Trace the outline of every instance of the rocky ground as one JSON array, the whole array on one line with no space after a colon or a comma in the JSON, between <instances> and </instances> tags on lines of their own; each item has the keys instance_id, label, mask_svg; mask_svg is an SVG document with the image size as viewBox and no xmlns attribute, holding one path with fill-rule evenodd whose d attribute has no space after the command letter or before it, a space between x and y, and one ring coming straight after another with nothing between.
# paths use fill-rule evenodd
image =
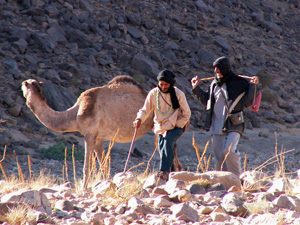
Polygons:
<instances>
[{"instance_id":1,"label":"rocky ground","mask_svg":"<svg viewBox=\"0 0 300 225\"><path fill-rule=\"evenodd\" d=\"M49 147L61 141L68 146L74 145L79 151L83 151L83 137L77 133L63 134L54 132L46 128L38 121L27 107L20 88L22 81L31 78L46 82L43 91L48 103L53 109L61 111L72 106L81 92L95 86L104 85L116 75L125 74L132 76L136 80L148 91L156 85L156 76L159 70L167 68L174 71L177 76L177 85L185 92L192 110L191 126L178 143L178 152L180 160L185 170L195 172L199 161L192 143L193 135L201 153L210 137L202 128L203 122L203 108L191 94L189 80L195 75L202 77L212 76L212 62L219 56L226 55L230 58L235 72L239 74L258 75L261 82L259 87L263 94L261 109L257 112L246 109L247 129L239 144L243 164L246 156L246 170L252 170L279 152L294 150L284 155L285 169L294 176L299 168L300 159L299 144L300 114L299 64L300 56L300 19L300 0L281 1L277 0L259 1L240 1L236 0L224 1L156 1L112 0L91 1L83 0L53 1L47 0L29 1L0 0L0 75L2 79L0 83L0 129L0 153L6 148L7 154L3 163L6 173L18 175L16 160L17 156L25 174L28 173L28 154L32 160L32 170L37 173L44 168L62 179L62 161L44 159L36 150ZM142 162L146 163L134 169L143 172L154 149L152 132L135 142L136 150L130 160L129 168ZM129 149L129 144L115 144L112 150L111 176L123 170ZM274 163L264 168L264 173L273 174L278 170L278 164ZM151 161L150 170L154 171L158 165L159 159L157 151ZM82 163L79 159L76 163L78 177L82 176ZM208 146L207 157L212 153ZM212 157L210 169L214 166ZM204 88L210 83L203 83ZM104 143L107 150L108 143Z\"/></svg>"},{"instance_id":2,"label":"rocky ground","mask_svg":"<svg viewBox=\"0 0 300 225\"><path fill-rule=\"evenodd\" d=\"M261 173L246 173L244 179L244 185L241 186L240 179L235 175L229 172L214 171L202 173L184 172L172 172L167 182L160 179L154 174L144 178L131 172L117 173L111 180L100 180L89 187L87 191L80 190L72 183L65 183L61 185L53 185L36 188L24 188L24 184L11 183L5 186L5 180L0 183L1 189L0 220L4 225L19 224L33 225L38 224L85 225L89 224L98 225L150 224L154 225L177 224L251 224L300 224L299 217L300 213L299 170L296 179L274 178L267 178ZM29 211L14 211L16 206L25 208ZM6 213L12 214L9 221Z\"/></svg>"}]
</instances>

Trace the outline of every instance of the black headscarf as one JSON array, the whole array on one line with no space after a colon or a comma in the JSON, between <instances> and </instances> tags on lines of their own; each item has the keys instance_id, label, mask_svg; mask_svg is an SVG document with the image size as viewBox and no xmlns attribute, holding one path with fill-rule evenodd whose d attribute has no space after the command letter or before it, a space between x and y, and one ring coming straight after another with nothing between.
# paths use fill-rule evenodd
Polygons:
<instances>
[{"instance_id":1,"label":"black headscarf","mask_svg":"<svg viewBox=\"0 0 300 225\"><path fill-rule=\"evenodd\" d=\"M158 74L157 79L159 81L164 81L170 84L170 88L168 89L167 93L170 93L171 100L173 108L174 109L175 109L179 108L179 104L174 87L175 82L176 84L175 78L175 74L172 72L168 70L163 70ZM157 87L161 90L159 86Z\"/></svg>"},{"instance_id":2,"label":"black headscarf","mask_svg":"<svg viewBox=\"0 0 300 225\"><path fill-rule=\"evenodd\" d=\"M213 66L214 68L217 67L219 68L220 72L223 76L222 78L215 78L218 86L222 86L229 78L230 80L231 71L231 67L230 62L228 58L224 56L222 56L214 61Z\"/></svg>"}]
</instances>

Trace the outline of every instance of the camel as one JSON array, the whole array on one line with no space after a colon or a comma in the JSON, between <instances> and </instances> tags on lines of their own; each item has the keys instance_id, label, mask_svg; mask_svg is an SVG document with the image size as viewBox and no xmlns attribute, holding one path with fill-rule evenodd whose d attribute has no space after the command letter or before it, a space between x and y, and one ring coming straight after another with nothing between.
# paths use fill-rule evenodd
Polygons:
<instances>
[{"instance_id":1,"label":"camel","mask_svg":"<svg viewBox=\"0 0 300 225\"><path fill-rule=\"evenodd\" d=\"M103 148L102 141L110 141L116 135L118 128L119 130L115 140L118 143L127 143L132 141L134 131L133 122L136 117L138 111L143 105L147 94L144 91L141 86L134 81L130 76L122 75L124 76L117 76L104 86L92 88L82 93L72 107L62 112L51 109L47 104L45 99L42 94L42 90L43 82L38 82L33 79L29 79L22 82L22 87L23 95L26 99L26 104L34 114L40 122L50 129L57 132L79 132L84 136L85 144L85 156L83 170L83 184L86 189L90 170L90 162L91 153L94 151L98 160L102 159ZM136 140L144 135L153 128L153 115L150 115L137 131ZM179 170L181 169L176 153L176 157L174 160L175 167Z\"/></svg>"}]
</instances>

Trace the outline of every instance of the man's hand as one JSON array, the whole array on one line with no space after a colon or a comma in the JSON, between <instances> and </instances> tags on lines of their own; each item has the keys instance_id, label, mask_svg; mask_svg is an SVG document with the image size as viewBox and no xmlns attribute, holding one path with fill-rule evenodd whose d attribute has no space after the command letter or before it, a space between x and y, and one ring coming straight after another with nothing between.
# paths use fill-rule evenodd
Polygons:
<instances>
[{"instance_id":1,"label":"man's hand","mask_svg":"<svg viewBox=\"0 0 300 225\"><path fill-rule=\"evenodd\" d=\"M199 85L200 81L198 77L199 76L194 76L196 77L192 78L191 82L192 88L194 88Z\"/></svg>"},{"instance_id":2,"label":"man's hand","mask_svg":"<svg viewBox=\"0 0 300 225\"><path fill-rule=\"evenodd\" d=\"M138 118L134 120L136 121L133 122L133 126L138 129L140 127L141 123L141 119Z\"/></svg>"},{"instance_id":3,"label":"man's hand","mask_svg":"<svg viewBox=\"0 0 300 225\"><path fill-rule=\"evenodd\" d=\"M251 76L250 83L256 84L260 83L259 82L258 76L253 76L252 78Z\"/></svg>"}]
</instances>

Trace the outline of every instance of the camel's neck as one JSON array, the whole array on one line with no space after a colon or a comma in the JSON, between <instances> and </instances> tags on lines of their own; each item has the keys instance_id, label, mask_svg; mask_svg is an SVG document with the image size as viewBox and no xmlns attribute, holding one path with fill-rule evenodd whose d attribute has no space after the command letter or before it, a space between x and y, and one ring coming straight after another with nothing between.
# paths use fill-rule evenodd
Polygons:
<instances>
[{"instance_id":1,"label":"camel's neck","mask_svg":"<svg viewBox=\"0 0 300 225\"><path fill-rule=\"evenodd\" d=\"M41 122L47 127L52 130L59 132L67 132L78 131L78 129L76 125L76 121L77 107L75 106L67 110L62 112L56 111L49 107L45 101L42 97L38 96L28 95L26 103L31 110L40 121Z\"/></svg>"}]
</instances>

